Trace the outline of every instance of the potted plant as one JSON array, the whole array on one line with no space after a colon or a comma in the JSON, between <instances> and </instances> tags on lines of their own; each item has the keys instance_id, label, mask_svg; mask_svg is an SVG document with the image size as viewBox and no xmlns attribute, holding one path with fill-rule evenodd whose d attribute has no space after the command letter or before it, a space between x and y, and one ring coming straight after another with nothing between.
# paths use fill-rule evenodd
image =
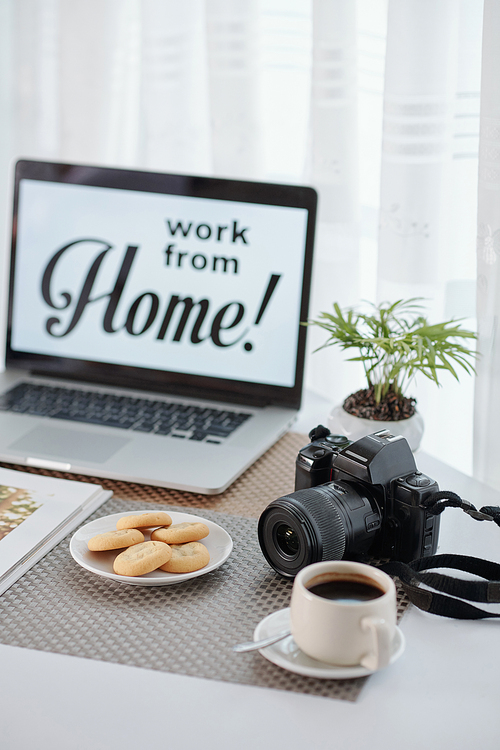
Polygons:
<instances>
[{"instance_id":1,"label":"potted plant","mask_svg":"<svg viewBox=\"0 0 500 750\"><path fill-rule=\"evenodd\" d=\"M349 395L341 406L335 407L330 415L328 427L332 432L344 434L352 440L387 427L394 434L403 434L408 440L413 451L418 449L423 432L423 419L416 409L416 399L405 394L409 385L419 372L440 387L439 376L443 370L449 372L458 380L457 368L461 368L469 374L476 372L473 365L476 354L475 349L468 346L469 341L478 338L474 332L463 329L453 320L431 325L423 315L419 297L392 303L370 304L367 313L351 307L343 311L336 302L333 306L334 314L321 312L317 319L307 323L324 329L330 336L321 348L336 345L344 350L355 349L358 354L346 360L363 364L367 387Z\"/></svg>"}]
</instances>

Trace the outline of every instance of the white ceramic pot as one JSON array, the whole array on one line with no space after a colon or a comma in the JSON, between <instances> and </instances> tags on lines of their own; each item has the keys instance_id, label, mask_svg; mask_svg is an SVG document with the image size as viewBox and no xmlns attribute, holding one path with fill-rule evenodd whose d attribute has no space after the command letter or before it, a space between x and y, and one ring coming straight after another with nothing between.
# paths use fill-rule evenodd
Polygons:
<instances>
[{"instance_id":1,"label":"white ceramic pot","mask_svg":"<svg viewBox=\"0 0 500 750\"><path fill-rule=\"evenodd\" d=\"M424 430L424 420L417 411L412 417L398 421L382 421L366 419L354 416L345 411L341 405L334 407L328 418L328 427L331 433L345 435L349 440L354 441L364 436L387 428L394 435L402 435L407 439L412 451L417 451L420 445Z\"/></svg>"}]
</instances>

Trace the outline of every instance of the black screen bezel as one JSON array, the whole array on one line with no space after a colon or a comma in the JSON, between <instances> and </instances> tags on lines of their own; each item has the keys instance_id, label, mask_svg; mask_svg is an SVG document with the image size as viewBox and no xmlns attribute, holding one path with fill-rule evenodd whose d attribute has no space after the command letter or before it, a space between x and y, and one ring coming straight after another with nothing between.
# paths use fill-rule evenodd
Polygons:
<instances>
[{"instance_id":1,"label":"black screen bezel","mask_svg":"<svg viewBox=\"0 0 500 750\"><path fill-rule=\"evenodd\" d=\"M61 377L94 383L171 394L203 398L259 405L273 404L298 409L301 402L306 340L306 326L299 325L294 387L288 387L180 373L25 352L12 350L11 342L20 181L25 179L170 194L260 204L302 208L308 211L304 270L300 311L300 322L306 322L308 315L317 202L317 192L311 187L245 181L210 177L140 171L110 167L24 160L17 161L15 168L11 257L6 347L6 367L20 369L51 377Z\"/></svg>"}]
</instances>

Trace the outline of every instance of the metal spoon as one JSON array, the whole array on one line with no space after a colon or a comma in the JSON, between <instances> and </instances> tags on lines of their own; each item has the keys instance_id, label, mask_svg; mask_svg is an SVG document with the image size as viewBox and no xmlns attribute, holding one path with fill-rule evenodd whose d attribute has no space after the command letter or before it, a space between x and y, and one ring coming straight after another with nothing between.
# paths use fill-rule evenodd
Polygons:
<instances>
[{"instance_id":1,"label":"metal spoon","mask_svg":"<svg viewBox=\"0 0 500 750\"><path fill-rule=\"evenodd\" d=\"M233 652L242 653L261 649L271 645L285 638L291 634L289 629L278 634L259 641L254 641L237 644L233 647Z\"/></svg>"}]
</instances>

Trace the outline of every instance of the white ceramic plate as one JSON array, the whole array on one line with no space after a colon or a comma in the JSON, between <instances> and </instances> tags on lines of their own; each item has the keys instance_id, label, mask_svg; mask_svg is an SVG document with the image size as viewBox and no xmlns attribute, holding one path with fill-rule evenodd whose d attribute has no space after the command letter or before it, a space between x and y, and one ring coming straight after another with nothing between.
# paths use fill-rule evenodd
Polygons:
<instances>
[{"instance_id":1,"label":"white ceramic plate","mask_svg":"<svg viewBox=\"0 0 500 750\"><path fill-rule=\"evenodd\" d=\"M273 663L289 671L307 676L325 679L343 679L354 678L369 675L372 671L360 665L356 666L335 666L319 661L308 656L301 651L290 635L282 640L259 651L260 654ZM262 620L255 629L253 639L256 641L290 629L290 608L285 608L271 614ZM397 660L404 650L405 646L405 639L400 629L396 627L396 632L390 664Z\"/></svg>"},{"instance_id":2,"label":"white ceramic plate","mask_svg":"<svg viewBox=\"0 0 500 750\"><path fill-rule=\"evenodd\" d=\"M137 577L116 575L113 571L113 562L118 553L123 550L115 550L103 552L91 552L88 548L88 540L95 535L115 530L117 520L125 516L126 512L109 515L95 520L78 529L71 539L70 546L70 552L74 559L79 565L97 575L122 583L143 586L161 586L174 584L209 573L222 565L229 558L234 544L229 534L217 524L204 518L192 514L168 511L173 523L192 522L198 521L204 523L210 530L209 535L201 541L207 548L210 554L210 562L203 568L194 572L178 574L170 573L159 570ZM151 511L150 509L142 510L133 510L134 515ZM146 542L149 538L149 530L143 530Z\"/></svg>"}]
</instances>

